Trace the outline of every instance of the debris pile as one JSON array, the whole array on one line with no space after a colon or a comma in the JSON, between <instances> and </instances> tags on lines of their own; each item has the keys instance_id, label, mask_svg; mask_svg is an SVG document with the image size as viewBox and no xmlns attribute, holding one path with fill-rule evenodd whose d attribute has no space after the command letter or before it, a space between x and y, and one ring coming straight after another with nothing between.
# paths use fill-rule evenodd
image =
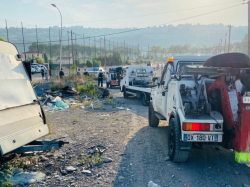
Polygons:
<instances>
[{"instance_id":1,"label":"debris pile","mask_svg":"<svg viewBox=\"0 0 250 187\"><path fill-rule=\"evenodd\" d=\"M70 107L74 109L77 108L83 108L83 109L87 107L90 109L99 109L103 108L103 106L102 101L93 96L92 97L88 95L79 92L77 87L77 89L71 86L66 86L62 88L58 91L52 91L51 89L36 85L35 87L34 85L34 89L36 92L38 97L41 98L40 100L44 110L47 111L51 112L55 111L68 109ZM109 96L110 94L108 89L96 86L95 86L91 89L95 89L98 93L97 97L100 98L105 98Z\"/></svg>"}]
</instances>

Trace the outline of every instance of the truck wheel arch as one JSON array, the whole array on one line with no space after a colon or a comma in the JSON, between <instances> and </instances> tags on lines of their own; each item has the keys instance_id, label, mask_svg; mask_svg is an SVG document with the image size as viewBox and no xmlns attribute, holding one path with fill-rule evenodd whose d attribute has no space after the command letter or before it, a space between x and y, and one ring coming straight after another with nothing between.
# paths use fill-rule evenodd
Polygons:
<instances>
[{"instance_id":1,"label":"truck wheel arch","mask_svg":"<svg viewBox=\"0 0 250 187\"><path fill-rule=\"evenodd\" d=\"M181 140L181 124L179 116L177 112L178 111L172 111L172 114L171 112L170 117L168 122L169 124L170 120L174 118L176 123L178 126L178 138L180 141L180 150L191 150L192 148L192 142L185 142Z\"/></svg>"}]
</instances>

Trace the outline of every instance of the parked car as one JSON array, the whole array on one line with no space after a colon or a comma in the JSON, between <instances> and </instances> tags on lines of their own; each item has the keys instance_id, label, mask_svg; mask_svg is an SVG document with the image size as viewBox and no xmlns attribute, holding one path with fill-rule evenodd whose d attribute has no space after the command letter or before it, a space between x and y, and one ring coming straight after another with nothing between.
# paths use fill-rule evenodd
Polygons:
<instances>
[{"instance_id":1,"label":"parked car","mask_svg":"<svg viewBox=\"0 0 250 187\"><path fill-rule=\"evenodd\" d=\"M95 66L88 71L90 77L94 79L97 79L98 78L98 74L101 70L104 74L105 76L105 72L104 68L97 66Z\"/></svg>"},{"instance_id":2,"label":"parked car","mask_svg":"<svg viewBox=\"0 0 250 187\"><path fill-rule=\"evenodd\" d=\"M41 68L40 68L36 65L31 65L32 68L34 68L36 73L40 73L41 72Z\"/></svg>"},{"instance_id":3,"label":"parked car","mask_svg":"<svg viewBox=\"0 0 250 187\"><path fill-rule=\"evenodd\" d=\"M32 74L36 73L36 72L35 68L31 67L31 72Z\"/></svg>"}]
</instances>

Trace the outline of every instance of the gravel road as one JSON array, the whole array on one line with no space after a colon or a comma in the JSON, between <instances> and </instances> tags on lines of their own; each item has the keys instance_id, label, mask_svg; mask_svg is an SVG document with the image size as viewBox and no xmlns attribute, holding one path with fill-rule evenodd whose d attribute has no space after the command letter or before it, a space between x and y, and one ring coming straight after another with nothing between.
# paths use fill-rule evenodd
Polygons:
<instances>
[{"instance_id":1,"label":"gravel road","mask_svg":"<svg viewBox=\"0 0 250 187\"><path fill-rule=\"evenodd\" d=\"M59 150L35 155L30 157L24 156L18 156L12 160L37 159L38 163L29 167L25 171L33 171L38 170L46 174L46 180L39 183L32 184L31 186L104 186L113 186L146 187L150 180L161 186L183 187L187 185L191 187L202 186L234 187L250 185L250 168L246 165L237 164L234 160L234 153L230 150L226 150L222 148L217 152L212 145L205 145L202 150L194 149L190 152L188 162L176 164L166 160L168 152L166 135L168 130L167 123L161 122L158 128L149 127L147 117L148 107L143 106L138 99L132 97L127 99L124 99L118 89L111 89L115 96L114 100L118 102L124 102L123 107L127 110L120 110L109 105L105 106L106 110L95 110L78 108L55 112L49 114L53 133L45 137L45 139L52 139L67 135L64 141L69 141L69 145L65 145ZM112 162L105 163L86 168L79 164L80 156L84 153L88 153L92 151L94 147L100 147L105 150L104 157L112 159ZM72 166L77 170L66 174L62 172L67 166ZM85 169L89 170L92 174L86 175L82 170ZM79 118L79 122L73 123L73 118ZM41 156L50 159L41 160Z\"/></svg>"}]
</instances>

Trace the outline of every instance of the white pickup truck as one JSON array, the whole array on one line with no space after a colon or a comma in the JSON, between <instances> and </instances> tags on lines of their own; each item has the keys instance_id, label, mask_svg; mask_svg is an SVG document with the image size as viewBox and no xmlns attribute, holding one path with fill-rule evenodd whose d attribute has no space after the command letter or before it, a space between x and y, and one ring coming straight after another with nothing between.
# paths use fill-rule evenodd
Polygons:
<instances>
[{"instance_id":1,"label":"white pickup truck","mask_svg":"<svg viewBox=\"0 0 250 187\"><path fill-rule=\"evenodd\" d=\"M142 103L144 106L148 106L150 99L151 92L152 88L156 87L158 79L155 76L155 68L151 66L124 66L122 69L122 74L120 87L123 94L124 98L126 98L131 95L135 96L142 99Z\"/></svg>"},{"instance_id":2,"label":"white pickup truck","mask_svg":"<svg viewBox=\"0 0 250 187\"><path fill-rule=\"evenodd\" d=\"M183 66L194 67L202 67L205 61L212 56L176 56L172 58L169 58L167 63L164 68L161 79L158 84L158 87L153 88L151 95L152 100L149 105L149 125L153 127L157 127L159 123L159 120L165 120L169 123L168 146L170 159L175 162L185 162L188 158L188 154L192 147L192 143L209 142L217 143L222 142L223 128L223 117L218 111L211 111L211 107L208 102L208 98L206 92L206 85L214 81L214 80L203 77L195 80L194 75L182 75L181 80L174 76Z\"/></svg>"}]
</instances>

